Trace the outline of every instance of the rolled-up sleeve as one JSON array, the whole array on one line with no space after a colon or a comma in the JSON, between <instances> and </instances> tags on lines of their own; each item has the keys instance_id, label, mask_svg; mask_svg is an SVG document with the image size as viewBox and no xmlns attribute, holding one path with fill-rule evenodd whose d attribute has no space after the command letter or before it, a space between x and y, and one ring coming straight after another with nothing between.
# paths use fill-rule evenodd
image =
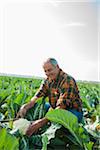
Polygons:
<instances>
[{"instance_id":1,"label":"rolled-up sleeve","mask_svg":"<svg viewBox=\"0 0 100 150\"><path fill-rule=\"evenodd\" d=\"M38 90L35 95L37 97L47 96L48 94L48 87L46 81L47 80L43 80L41 84L39 89Z\"/></svg>"}]
</instances>

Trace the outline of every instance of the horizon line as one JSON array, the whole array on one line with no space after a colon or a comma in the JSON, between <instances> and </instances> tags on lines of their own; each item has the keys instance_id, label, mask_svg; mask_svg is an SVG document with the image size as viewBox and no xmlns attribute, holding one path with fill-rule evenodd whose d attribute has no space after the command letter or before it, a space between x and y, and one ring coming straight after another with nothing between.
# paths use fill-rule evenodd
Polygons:
<instances>
[{"instance_id":1,"label":"horizon line","mask_svg":"<svg viewBox=\"0 0 100 150\"><path fill-rule=\"evenodd\" d=\"M5 76L14 77L18 77L27 78L31 78L44 79L44 77L37 76L31 75L24 75L20 74L6 73L0 73L0 76ZM77 80L76 81L80 82L78 81L85 82L91 82L100 83L100 81L92 80L93 81L89 80L79 80L81 79Z\"/></svg>"}]
</instances>

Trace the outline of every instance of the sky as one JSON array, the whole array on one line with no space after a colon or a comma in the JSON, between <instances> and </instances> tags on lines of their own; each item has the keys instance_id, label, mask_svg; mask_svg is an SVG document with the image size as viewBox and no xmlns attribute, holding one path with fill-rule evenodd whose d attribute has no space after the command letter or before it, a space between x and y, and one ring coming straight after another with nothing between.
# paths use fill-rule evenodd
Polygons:
<instances>
[{"instance_id":1,"label":"sky","mask_svg":"<svg viewBox=\"0 0 100 150\"><path fill-rule=\"evenodd\" d=\"M67 73L73 76L77 80L100 81L100 36L100 4L98 0L61 0L4 0L0 0L0 73L14 74L25 75L31 75L35 76L44 77L45 75L42 67L43 61L49 57L56 58L58 62L60 67Z\"/></svg>"}]
</instances>

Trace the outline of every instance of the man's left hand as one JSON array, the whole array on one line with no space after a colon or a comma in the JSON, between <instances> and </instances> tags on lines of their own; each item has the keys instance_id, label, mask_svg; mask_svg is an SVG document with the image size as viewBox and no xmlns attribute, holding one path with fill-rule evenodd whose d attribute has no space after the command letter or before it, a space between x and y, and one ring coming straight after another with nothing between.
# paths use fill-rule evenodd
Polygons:
<instances>
[{"instance_id":1,"label":"man's left hand","mask_svg":"<svg viewBox=\"0 0 100 150\"><path fill-rule=\"evenodd\" d=\"M66 105L64 105L63 100L62 102L59 98L56 105L56 107L62 109L66 109Z\"/></svg>"}]
</instances>

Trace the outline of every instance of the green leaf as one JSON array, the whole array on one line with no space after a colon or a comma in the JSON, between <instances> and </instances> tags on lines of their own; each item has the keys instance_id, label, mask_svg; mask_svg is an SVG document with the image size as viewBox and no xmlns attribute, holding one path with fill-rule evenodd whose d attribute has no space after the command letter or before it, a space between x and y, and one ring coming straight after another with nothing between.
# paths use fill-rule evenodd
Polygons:
<instances>
[{"instance_id":1,"label":"green leaf","mask_svg":"<svg viewBox=\"0 0 100 150\"><path fill-rule=\"evenodd\" d=\"M19 148L18 140L17 140L15 136L14 138L14 136L9 134L8 132L7 134L6 128L5 130L4 128L0 130L0 149L5 150L9 150L7 149L14 150L18 150Z\"/></svg>"},{"instance_id":2,"label":"green leaf","mask_svg":"<svg viewBox=\"0 0 100 150\"><path fill-rule=\"evenodd\" d=\"M57 123L61 124L70 131L75 138L78 143L82 146L82 143L78 137L75 132L78 127L78 121L77 117L70 112L66 110L60 109L57 109L47 112L46 117L48 119L51 121L53 121Z\"/></svg>"},{"instance_id":3,"label":"green leaf","mask_svg":"<svg viewBox=\"0 0 100 150\"><path fill-rule=\"evenodd\" d=\"M75 139L77 143L77 144L81 146L81 148L85 148L87 150L92 150L92 143L91 145L90 139L88 134L84 128L78 124L78 121L76 116L70 112L66 110L62 109L57 109L47 112L46 117L48 120L58 123L62 125L69 130L72 135ZM87 143L89 143L90 141L90 144Z\"/></svg>"},{"instance_id":4,"label":"green leaf","mask_svg":"<svg viewBox=\"0 0 100 150\"><path fill-rule=\"evenodd\" d=\"M21 93L21 95L20 93L14 101L14 103L16 103L20 105L21 105L24 97L24 93Z\"/></svg>"},{"instance_id":5,"label":"green leaf","mask_svg":"<svg viewBox=\"0 0 100 150\"><path fill-rule=\"evenodd\" d=\"M91 107L89 102L87 98L83 96L82 99L83 104L84 103L86 108L90 111L92 111L93 108Z\"/></svg>"},{"instance_id":6,"label":"green leaf","mask_svg":"<svg viewBox=\"0 0 100 150\"><path fill-rule=\"evenodd\" d=\"M84 144L85 150L92 150L93 146L94 143L92 142L88 142L90 143L86 143Z\"/></svg>"},{"instance_id":7,"label":"green leaf","mask_svg":"<svg viewBox=\"0 0 100 150\"><path fill-rule=\"evenodd\" d=\"M6 129L1 129L0 132L0 149L3 149L3 146L5 142L6 138Z\"/></svg>"},{"instance_id":8,"label":"green leaf","mask_svg":"<svg viewBox=\"0 0 100 150\"><path fill-rule=\"evenodd\" d=\"M44 135L42 139L42 141L43 145L42 150L47 150L48 139L47 135Z\"/></svg>"},{"instance_id":9,"label":"green leaf","mask_svg":"<svg viewBox=\"0 0 100 150\"><path fill-rule=\"evenodd\" d=\"M42 136L42 141L43 145L42 150L47 150L47 145L50 141L50 139L55 138L55 134L57 130L61 128L61 125L60 124L56 124L52 123L50 127L46 130L47 131L43 133Z\"/></svg>"}]
</instances>

